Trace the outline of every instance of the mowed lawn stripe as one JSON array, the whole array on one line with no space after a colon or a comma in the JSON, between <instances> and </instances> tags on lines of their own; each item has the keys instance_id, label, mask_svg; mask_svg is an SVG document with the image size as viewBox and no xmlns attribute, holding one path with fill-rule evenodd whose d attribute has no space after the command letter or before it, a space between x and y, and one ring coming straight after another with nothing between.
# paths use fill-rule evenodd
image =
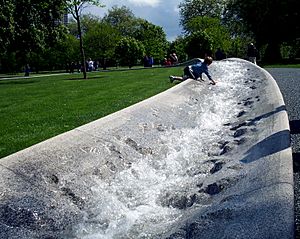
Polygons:
<instances>
[{"instance_id":1,"label":"mowed lawn stripe","mask_svg":"<svg viewBox=\"0 0 300 239\"><path fill-rule=\"evenodd\" d=\"M170 68L155 68L136 70L101 72L93 72L88 74L88 79L84 80L81 74L60 75L32 78L0 80L0 158L13 153L49 138L105 116L129 106L164 91L174 85L169 82L168 76L171 74L181 74L182 67Z\"/></svg>"}]
</instances>

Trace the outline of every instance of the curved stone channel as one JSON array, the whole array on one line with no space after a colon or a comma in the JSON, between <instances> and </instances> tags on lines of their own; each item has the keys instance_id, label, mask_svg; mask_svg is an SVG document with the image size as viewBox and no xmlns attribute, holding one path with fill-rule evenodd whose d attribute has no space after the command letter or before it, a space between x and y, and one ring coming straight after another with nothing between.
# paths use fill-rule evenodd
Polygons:
<instances>
[{"instance_id":1,"label":"curved stone channel","mask_svg":"<svg viewBox=\"0 0 300 239\"><path fill-rule=\"evenodd\" d=\"M294 187L295 197L294 195L295 203L295 238L300 238L300 133L300 125L299 123L300 109L299 88L300 68L268 68L267 71L269 71L276 81L283 95L287 108L289 119L291 134L291 142L293 155L294 175Z\"/></svg>"},{"instance_id":2,"label":"curved stone channel","mask_svg":"<svg viewBox=\"0 0 300 239\"><path fill-rule=\"evenodd\" d=\"M293 238L293 179L289 127L284 103L280 92L273 78L264 70L246 61L238 59L229 59L211 64L211 74L220 82L215 86L209 85L208 80L201 82L189 80L177 85L165 92L118 112L48 140L0 160L0 238L238 238Z\"/></svg>"}]
</instances>

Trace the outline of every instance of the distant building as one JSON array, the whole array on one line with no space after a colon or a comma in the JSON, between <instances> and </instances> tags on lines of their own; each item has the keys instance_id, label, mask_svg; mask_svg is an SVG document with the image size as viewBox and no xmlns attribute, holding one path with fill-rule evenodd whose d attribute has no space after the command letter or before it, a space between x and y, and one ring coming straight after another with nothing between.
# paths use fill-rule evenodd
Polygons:
<instances>
[{"instance_id":1,"label":"distant building","mask_svg":"<svg viewBox=\"0 0 300 239\"><path fill-rule=\"evenodd\" d=\"M68 25L69 21L68 20L68 14L67 13L63 15L63 23L64 25Z\"/></svg>"},{"instance_id":2,"label":"distant building","mask_svg":"<svg viewBox=\"0 0 300 239\"><path fill-rule=\"evenodd\" d=\"M69 21L68 20L68 14L66 13L64 14L62 14L60 18L55 20L54 21L55 25L61 25L59 24L68 25Z\"/></svg>"}]
</instances>

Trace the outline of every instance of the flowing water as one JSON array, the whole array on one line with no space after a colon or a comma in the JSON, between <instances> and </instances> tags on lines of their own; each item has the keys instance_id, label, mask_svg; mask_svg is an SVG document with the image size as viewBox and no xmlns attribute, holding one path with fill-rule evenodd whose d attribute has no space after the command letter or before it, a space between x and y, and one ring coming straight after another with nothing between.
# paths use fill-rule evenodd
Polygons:
<instances>
[{"instance_id":1,"label":"flowing water","mask_svg":"<svg viewBox=\"0 0 300 239\"><path fill-rule=\"evenodd\" d=\"M93 194L93 202L85 210L85 219L74 229L78 238L159 238L165 233L175 228L195 211L207 206L209 202L210 195L203 193L199 193L199 188L209 175L214 163L210 160L216 155L220 155L219 143L233 136L225 124L233 121L240 110L238 103L250 94L249 88L245 88L244 83L248 71L244 64L231 61L214 62L211 68L211 73L218 82L216 86L208 85L208 80L204 83L208 94L199 97L194 105L188 102L191 109L188 114L194 122L194 126L168 130L161 134L157 140L156 151L161 153L146 155L135 160L130 167L117 173L113 179L107 181L95 178L95 183L91 190Z\"/></svg>"}]
</instances>

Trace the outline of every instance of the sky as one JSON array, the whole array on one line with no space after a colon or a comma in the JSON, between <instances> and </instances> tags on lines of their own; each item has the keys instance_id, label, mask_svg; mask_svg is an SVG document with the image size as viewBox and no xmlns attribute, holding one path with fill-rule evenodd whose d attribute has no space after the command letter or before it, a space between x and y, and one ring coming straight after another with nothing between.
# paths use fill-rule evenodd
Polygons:
<instances>
[{"instance_id":1,"label":"sky","mask_svg":"<svg viewBox=\"0 0 300 239\"><path fill-rule=\"evenodd\" d=\"M178 36L181 35L182 29L179 24L179 12L178 5L183 0L121 0L102 0L102 2L105 6L104 8L94 7L88 7L85 11L97 16L103 17L106 12L113 6L119 6L117 7L125 6L129 8L137 18L138 17L142 18L158 26L162 27L167 36L167 40L172 41Z\"/></svg>"}]
</instances>

